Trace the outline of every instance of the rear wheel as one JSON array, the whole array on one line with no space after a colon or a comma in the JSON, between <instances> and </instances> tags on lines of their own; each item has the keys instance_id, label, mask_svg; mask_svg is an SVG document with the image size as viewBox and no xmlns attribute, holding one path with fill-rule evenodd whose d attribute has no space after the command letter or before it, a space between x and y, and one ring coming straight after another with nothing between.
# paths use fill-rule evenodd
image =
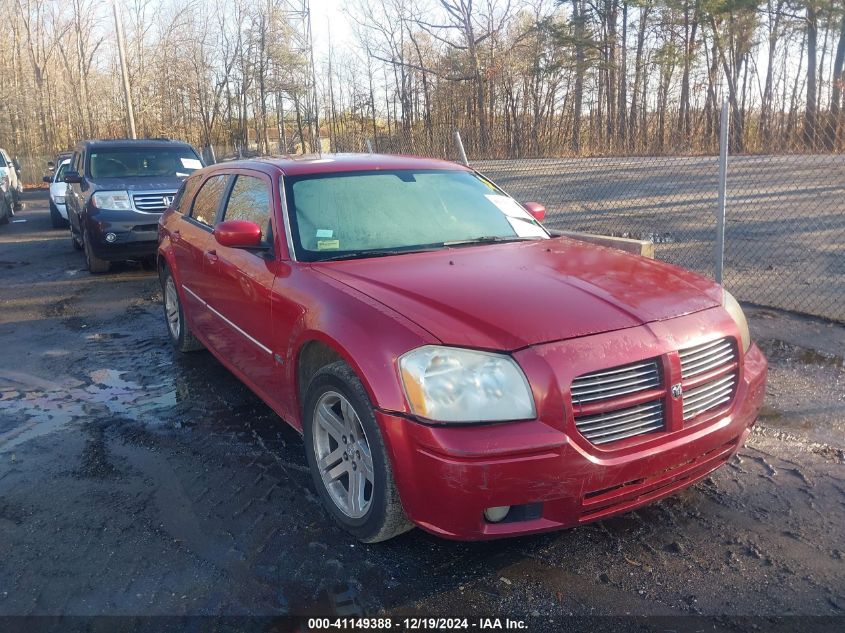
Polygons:
<instances>
[{"instance_id":1,"label":"rear wheel","mask_svg":"<svg viewBox=\"0 0 845 633\"><path fill-rule=\"evenodd\" d=\"M86 232L83 239L83 243L87 266L90 273L95 274L105 273L109 271L111 265L109 261L100 258L95 255L91 246L90 239Z\"/></svg>"},{"instance_id":2,"label":"rear wheel","mask_svg":"<svg viewBox=\"0 0 845 633\"><path fill-rule=\"evenodd\" d=\"M203 349L203 345L193 334L186 320L174 279L168 268L164 267L161 278L164 310L169 334L172 343L180 352L189 352Z\"/></svg>"},{"instance_id":3,"label":"rear wheel","mask_svg":"<svg viewBox=\"0 0 845 633\"><path fill-rule=\"evenodd\" d=\"M73 249L77 251L82 251L83 247L76 235L71 226L70 233L71 241Z\"/></svg>"},{"instance_id":4,"label":"rear wheel","mask_svg":"<svg viewBox=\"0 0 845 633\"><path fill-rule=\"evenodd\" d=\"M338 361L319 370L312 379L306 394L303 421L305 451L314 483L328 511L341 526L360 540L369 543L387 540L412 528L413 524L407 518L402 507L383 440L365 389L351 368L344 361Z\"/></svg>"},{"instance_id":5,"label":"rear wheel","mask_svg":"<svg viewBox=\"0 0 845 633\"><path fill-rule=\"evenodd\" d=\"M148 271L156 271L156 259L154 255L149 257L145 257L140 260L141 265L143 270Z\"/></svg>"},{"instance_id":6,"label":"rear wheel","mask_svg":"<svg viewBox=\"0 0 845 633\"><path fill-rule=\"evenodd\" d=\"M67 221L62 217L54 203L51 201L49 206L50 210L51 223L53 228L63 228L68 225Z\"/></svg>"}]
</instances>

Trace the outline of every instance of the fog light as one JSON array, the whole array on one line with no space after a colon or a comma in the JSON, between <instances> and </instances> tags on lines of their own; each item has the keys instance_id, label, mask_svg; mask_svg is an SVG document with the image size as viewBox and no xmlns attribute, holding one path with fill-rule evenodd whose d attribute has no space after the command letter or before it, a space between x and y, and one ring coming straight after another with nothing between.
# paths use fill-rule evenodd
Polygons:
<instances>
[{"instance_id":1,"label":"fog light","mask_svg":"<svg viewBox=\"0 0 845 633\"><path fill-rule=\"evenodd\" d=\"M487 521L492 523L496 523L504 520L510 510L510 506L500 506L496 507L491 507L484 510L484 515Z\"/></svg>"},{"instance_id":2,"label":"fog light","mask_svg":"<svg viewBox=\"0 0 845 633\"><path fill-rule=\"evenodd\" d=\"M114 243L117 238L116 234L112 232L109 232L105 234L105 240L110 243Z\"/></svg>"}]
</instances>

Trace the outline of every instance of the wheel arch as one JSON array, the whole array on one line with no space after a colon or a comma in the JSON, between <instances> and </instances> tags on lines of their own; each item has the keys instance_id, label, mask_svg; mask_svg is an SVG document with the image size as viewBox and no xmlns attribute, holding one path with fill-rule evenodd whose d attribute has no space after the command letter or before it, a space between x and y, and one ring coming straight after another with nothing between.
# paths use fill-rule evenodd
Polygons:
<instances>
[{"instance_id":1,"label":"wheel arch","mask_svg":"<svg viewBox=\"0 0 845 633\"><path fill-rule=\"evenodd\" d=\"M401 411L406 411L405 399L395 367L395 358L385 358L370 347L359 337L352 336L348 345L344 345L337 339L321 331L311 331L303 334L294 354L292 385L296 400L296 413L301 416L307 390L311 380L319 369L336 361L343 361L349 366L361 382L374 408Z\"/></svg>"}]
</instances>

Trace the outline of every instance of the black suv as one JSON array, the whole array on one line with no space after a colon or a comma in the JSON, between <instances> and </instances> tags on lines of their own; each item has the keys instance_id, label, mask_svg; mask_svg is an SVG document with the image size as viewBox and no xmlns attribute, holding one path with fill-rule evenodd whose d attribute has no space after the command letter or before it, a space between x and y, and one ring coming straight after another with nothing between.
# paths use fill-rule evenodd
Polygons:
<instances>
[{"instance_id":1,"label":"black suv","mask_svg":"<svg viewBox=\"0 0 845 633\"><path fill-rule=\"evenodd\" d=\"M132 259L141 261L145 266L154 265L159 217L172 201L183 180L203 164L197 152L187 143L162 139L139 140L91 140L78 143L64 177L67 184L66 203L72 243L75 249L84 250L89 271L93 273L107 272L112 261Z\"/></svg>"}]
</instances>

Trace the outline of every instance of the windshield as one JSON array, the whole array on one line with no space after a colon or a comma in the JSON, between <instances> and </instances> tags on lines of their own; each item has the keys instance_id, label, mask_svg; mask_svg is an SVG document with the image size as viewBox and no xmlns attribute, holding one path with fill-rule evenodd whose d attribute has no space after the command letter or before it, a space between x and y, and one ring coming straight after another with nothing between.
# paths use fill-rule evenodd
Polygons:
<instances>
[{"instance_id":1,"label":"windshield","mask_svg":"<svg viewBox=\"0 0 845 633\"><path fill-rule=\"evenodd\" d=\"M58 183L63 181L64 174L69 166L70 162L69 160L64 160L60 165L56 172L54 178L54 182Z\"/></svg>"},{"instance_id":2,"label":"windshield","mask_svg":"<svg viewBox=\"0 0 845 633\"><path fill-rule=\"evenodd\" d=\"M421 171L399 170L310 175L285 179L285 191L295 249L300 260L317 261L348 256L374 256L380 253L409 252L483 241L499 241L549 238L548 233L523 207L488 181L471 172L459 171Z\"/></svg>"},{"instance_id":3,"label":"windshield","mask_svg":"<svg viewBox=\"0 0 845 633\"><path fill-rule=\"evenodd\" d=\"M196 170L202 168L202 164L192 149L185 147L172 148L146 147L140 148L99 149L91 152L89 162L90 177L94 179L101 178L167 177L186 177Z\"/></svg>"}]
</instances>

